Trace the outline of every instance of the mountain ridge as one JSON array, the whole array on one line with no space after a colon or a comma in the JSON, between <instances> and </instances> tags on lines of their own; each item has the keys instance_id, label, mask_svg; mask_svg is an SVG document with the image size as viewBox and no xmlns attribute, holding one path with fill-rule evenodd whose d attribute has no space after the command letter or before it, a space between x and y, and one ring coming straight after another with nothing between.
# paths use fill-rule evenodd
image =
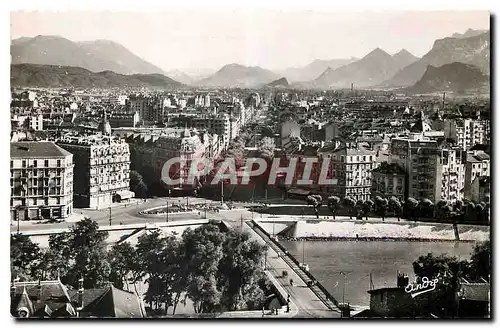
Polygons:
<instances>
[{"instance_id":1,"label":"mountain ridge","mask_svg":"<svg viewBox=\"0 0 500 328\"><path fill-rule=\"evenodd\" d=\"M155 74L153 73L165 74L163 70L134 54L124 46L114 41L102 39L89 41L75 42L60 36L50 35L40 35L31 38L25 37L11 40L11 64L30 64L71 66L84 68L93 72L100 72L108 70L121 74Z\"/></svg>"},{"instance_id":2,"label":"mountain ridge","mask_svg":"<svg viewBox=\"0 0 500 328\"><path fill-rule=\"evenodd\" d=\"M80 67L55 65L23 64L15 64L11 66L11 85L16 86L43 87L71 87L92 88L96 87L101 88L124 87L143 87L162 88L169 89L179 87L183 87L183 84L168 77L161 74L135 74L129 75L119 74L108 70L96 73Z\"/></svg>"}]
</instances>

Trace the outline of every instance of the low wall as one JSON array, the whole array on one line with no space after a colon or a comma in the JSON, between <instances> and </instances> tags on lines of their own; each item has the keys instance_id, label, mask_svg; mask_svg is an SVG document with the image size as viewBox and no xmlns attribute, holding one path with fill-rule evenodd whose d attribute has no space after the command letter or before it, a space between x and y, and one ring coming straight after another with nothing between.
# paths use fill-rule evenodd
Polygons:
<instances>
[{"instance_id":1,"label":"low wall","mask_svg":"<svg viewBox=\"0 0 500 328\"><path fill-rule=\"evenodd\" d=\"M452 241L456 240L454 229L452 224L398 222L381 222L351 221L338 222L332 221L319 221L315 223L302 221L299 221L286 232L286 237L297 238L347 239L384 239L407 240L415 240ZM490 239L490 230L488 226L458 225L458 232L460 241L484 241Z\"/></svg>"}]
</instances>

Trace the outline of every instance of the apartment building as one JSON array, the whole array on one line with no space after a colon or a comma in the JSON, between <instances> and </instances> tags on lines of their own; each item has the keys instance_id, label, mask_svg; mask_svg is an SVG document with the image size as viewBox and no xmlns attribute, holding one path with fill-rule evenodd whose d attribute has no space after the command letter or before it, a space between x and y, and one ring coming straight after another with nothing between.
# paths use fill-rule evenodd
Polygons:
<instances>
[{"instance_id":1,"label":"apartment building","mask_svg":"<svg viewBox=\"0 0 500 328\"><path fill-rule=\"evenodd\" d=\"M170 168L169 174L172 179L180 178L180 183L176 185L163 186L171 190L175 188L188 190L195 187L196 181L188 182L189 171L192 161L207 158L211 159L220 152L218 137L216 135L212 136L206 133L199 132L195 129L190 130L186 128L182 129L177 128L149 129L135 129L133 133L126 134L126 142L129 143L131 152L131 167L140 173L148 184L162 184L163 165L170 159L177 158L178 162L173 164Z\"/></svg>"},{"instance_id":2,"label":"apartment building","mask_svg":"<svg viewBox=\"0 0 500 328\"><path fill-rule=\"evenodd\" d=\"M464 187L465 198L471 199L475 197L473 190L472 184L477 178L490 176L490 156L483 151L473 151L466 154L465 166L464 183L465 189Z\"/></svg>"},{"instance_id":3,"label":"apartment building","mask_svg":"<svg viewBox=\"0 0 500 328\"><path fill-rule=\"evenodd\" d=\"M64 219L70 216L73 211L73 155L52 142L12 142L10 146L10 186L11 196L10 201L11 219L28 220L43 218L60 218Z\"/></svg>"},{"instance_id":4,"label":"apartment building","mask_svg":"<svg viewBox=\"0 0 500 328\"><path fill-rule=\"evenodd\" d=\"M75 206L86 208L102 208L110 206L114 202L119 202L134 196L133 192L129 192L130 156L129 145L122 139L105 135L93 135L82 137L67 137L58 142L61 147L73 154L75 166L74 175L74 202Z\"/></svg>"},{"instance_id":5,"label":"apartment building","mask_svg":"<svg viewBox=\"0 0 500 328\"><path fill-rule=\"evenodd\" d=\"M444 123L444 133L446 137L454 140L461 149L467 150L477 144L490 144L491 140L490 134L491 134L490 120L468 119L459 119L457 120L446 120Z\"/></svg>"},{"instance_id":6,"label":"apartment building","mask_svg":"<svg viewBox=\"0 0 500 328\"><path fill-rule=\"evenodd\" d=\"M362 145L354 143L338 143L338 142L322 148L318 150L321 159L324 160L328 157L330 160L329 168L330 174L330 179L334 180L333 184L320 187L323 192L340 197L344 197L349 196L357 200L365 200L370 199L372 184L372 171L376 165L375 161L376 157L375 151L367 149Z\"/></svg>"},{"instance_id":7,"label":"apartment building","mask_svg":"<svg viewBox=\"0 0 500 328\"><path fill-rule=\"evenodd\" d=\"M138 112L130 113L121 113L115 112L117 113L111 113L109 117L109 123L111 127L111 128L126 127L136 127L136 125L138 125L140 121L140 117Z\"/></svg>"},{"instance_id":8,"label":"apartment building","mask_svg":"<svg viewBox=\"0 0 500 328\"><path fill-rule=\"evenodd\" d=\"M406 173L404 169L395 163L390 164L386 162L382 162L381 165L372 170L372 179L371 196L373 197L380 196L388 199L394 197L404 202L406 198Z\"/></svg>"}]
</instances>

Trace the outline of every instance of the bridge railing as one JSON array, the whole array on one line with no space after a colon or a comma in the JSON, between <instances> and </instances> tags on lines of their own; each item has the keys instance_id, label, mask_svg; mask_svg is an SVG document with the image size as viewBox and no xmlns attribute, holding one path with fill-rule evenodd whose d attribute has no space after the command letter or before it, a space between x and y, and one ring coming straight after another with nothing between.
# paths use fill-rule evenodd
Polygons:
<instances>
[{"instance_id":1,"label":"bridge railing","mask_svg":"<svg viewBox=\"0 0 500 328\"><path fill-rule=\"evenodd\" d=\"M278 242L271 238L270 234L262 228L259 224L254 221L251 221L253 227L257 229L270 239L271 243L285 254L286 254L288 259L291 260L299 269L304 274L312 281L316 281L315 285L324 295L320 295L313 289L311 289L316 295L319 299L323 301L327 307L331 307L325 302L324 297L326 297L326 300L330 300L336 307L340 309L338 301L331 295L321 283L317 282L316 278L308 271L303 269L301 265L294 256L293 256ZM287 261L287 259L283 260Z\"/></svg>"}]
</instances>

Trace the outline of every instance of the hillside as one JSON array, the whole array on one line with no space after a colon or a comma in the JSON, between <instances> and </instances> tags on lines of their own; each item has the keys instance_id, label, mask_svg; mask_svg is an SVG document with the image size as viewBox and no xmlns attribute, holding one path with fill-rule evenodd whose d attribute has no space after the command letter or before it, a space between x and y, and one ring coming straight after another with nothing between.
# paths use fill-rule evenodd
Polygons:
<instances>
[{"instance_id":1,"label":"hillside","mask_svg":"<svg viewBox=\"0 0 500 328\"><path fill-rule=\"evenodd\" d=\"M449 91L460 92L473 89L479 89L488 87L490 77L482 73L480 69L472 65L471 65L456 62L438 67L436 67L429 65L421 79L412 86L406 89L407 92L418 93L429 93L445 91Z\"/></svg>"},{"instance_id":2,"label":"hillside","mask_svg":"<svg viewBox=\"0 0 500 328\"><path fill-rule=\"evenodd\" d=\"M335 69L353 62L359 60L359 58L353 58L347 59L320 60L318 59L303 67L294 67L279 71L277 73L285 77L292 82L310 81L320 76L323 72L329 68Z\"/></svg>"},{"instance_id":3,"label":"hillside","mask_svg":"<svg viewBox=\"0 0 500 328\"><path fill-rule=\"evenodd\" d=\"M161 69L146 61L140 58L118 43L106 40L100 40L81 42L74 42L58 36L43 36L42 35L32 38L21 38L12 40L11 47L12 64L24 64L55 65L81 67L93 72L112 71L121 74L164 74Z\"/></svg>"},{"instance_id":4,"label":"hillside","mask_svg":"<svg viewBox=\"0 0 500 328\"><path fill-rule=\"evenodd\" d=\"M377 48L359 60L336 69L329 68L316 79L312 81L312 86L316 88L349 88L353 82L355 87L367 87L375 85L383 81L393 75L406 61L411 59L404 52L399 54L395 58L379 48Z\"/></svg>"},{"instance_id":5,"label":"hillside","mask_svg":"<svg viewBox=\"0 0 500 328\"><path fill-rule=\"evenodd\" d=\"M447 38L436 40L431 50L419 60L405 67L399 71L391 78L378 85L381 87L403 87L410 86L417 82L423 75L426 70L428 65L436 66L436 67L455 62L459 62L476 66L480 68L483 73L489 75L490 69L490 33L486 32L475 36L464 38Z\"/></svg>"},{"instance_id":6,"label":"hillside","mask_svg":"<svg viewBox=\"0 0 500 328\"><path fill-rule=\"evenodd\" d=\"M258 67L249 67L237 64L230 64L225 66L209 77L197 82L198 86L213 87L236 88L256 87L271 82L281 77L268 70Z\"/></svg>"},{"instance_id":7,"label":"hillside","mask_svg":"<svg viewBox=\"0 0 500 328\"><path fill-rule=\"evenodd\" d=\"M284 77L277 80L271 82L265 85L265 87L288 87L289 85L289 84L286 78Z\"/></svg>"},{"instance_id":8,"label":"hillside","mask_svg":"<svg viewBox=\"0 0 500 328\"><path fill-rule=\"evenodd\" d=\"M41 87L67 87L90 88L134 87L142 87L163 88L167 89L184 86L182 84L163 75L159 74L144 74L124 75L115 73L111 71L105 71L97 73L78 67L47 65L25 64L20 64L16 65L11 65L11 86L18 86Z\"/></svg>"}]
</instances>

